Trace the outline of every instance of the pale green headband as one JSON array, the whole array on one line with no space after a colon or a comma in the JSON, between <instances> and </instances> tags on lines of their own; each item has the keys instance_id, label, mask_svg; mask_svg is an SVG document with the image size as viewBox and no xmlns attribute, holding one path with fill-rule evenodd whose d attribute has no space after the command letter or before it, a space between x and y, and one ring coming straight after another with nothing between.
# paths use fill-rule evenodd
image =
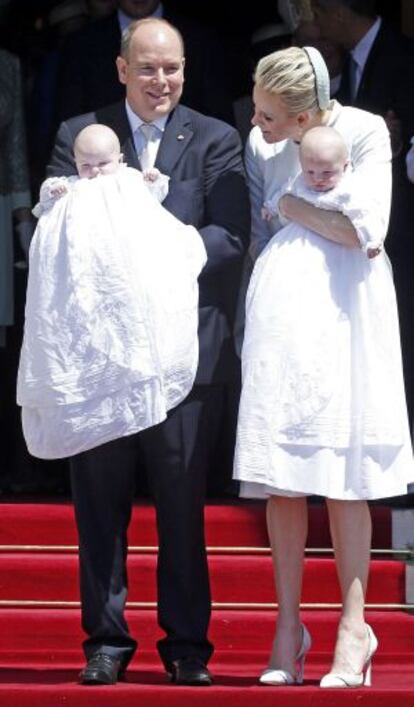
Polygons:
<instances>
[{"instance_id":1,"label":"pale green headband","mask_svg":"<svg viewBox=\"0 0 414 707\"><path fill-rule=\"evenodd\" d=\"M317 99L320 110L325 110L328 108L330 101L330 79L326 64L321 54L316 48L307 46L303 48L307 56L312 67L315 78L315 83Z\"/></svg>"}]
</instances>

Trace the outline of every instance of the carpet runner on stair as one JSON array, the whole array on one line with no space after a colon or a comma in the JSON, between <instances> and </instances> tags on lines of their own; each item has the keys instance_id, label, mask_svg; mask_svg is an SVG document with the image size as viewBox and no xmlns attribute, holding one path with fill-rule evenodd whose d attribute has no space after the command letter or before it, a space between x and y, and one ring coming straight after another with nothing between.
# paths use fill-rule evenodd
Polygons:
<instances>
[{"instance_id":1,"label":"carpet runner on stair","mask_svg":"<svg viewBox=\"0 0 414 707\"><path fill-rule=\"evenodd\" d=\"M258 686L257 676L266 663L273 637L276 599L273 586L271 560L267 546L264 507L260 502L210 503L206 510L206 528L214 605L210 636L216 647L211 666L216 679L212 688L174 687L168 684L155 650L155 643L160 634L156 621L154 576L157 544L153 509L147 503L135 508L129 536L131 551L129 559L130 605L127 615L132 634L139 640L139 649L128 672L128 681L114 686L90 688L76 684L77 674L82 664L80 616L77 578L76 533L71 505L67 503L2 503L0 510L0 707L124 707L211 707L255 707L258 700L265 707L278 704L288 707L340 707L344 705L388 707L397 699L402 707L414 707L414 616L405 609L405 556L391 554L391 511L385 507L373 504L374 542L377 552L372 555L367 618L381 642L373 667L373 687L353 690L322 690L317 686L321 675L328 670L333 649L338 615L339 592L332 555L324 550L330 546L325 507L317 503L310 506L310 527L304 584L302 617L313 637L313 644L305 669L305 684L300 687L275 688Z\"/></svg>"}]
</instances>

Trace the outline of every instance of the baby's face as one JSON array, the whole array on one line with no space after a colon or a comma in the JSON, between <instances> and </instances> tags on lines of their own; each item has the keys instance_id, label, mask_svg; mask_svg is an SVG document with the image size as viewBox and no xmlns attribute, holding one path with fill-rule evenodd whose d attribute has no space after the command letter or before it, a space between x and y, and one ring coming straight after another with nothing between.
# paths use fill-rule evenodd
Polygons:
<instances>
[{"instance_id":1,"label":"baby's face","mask_svg":"<svg viewBox=\"0 0 414 707\"><path fill-rule=\"evenodd\" d=\"M347 162L341 157L336 156L329 159L320 160L317 156L308 154L301 157L301 162L304 180L308 187L316 191L328 191L337 185L344 173Z\"/></svg>"},{"instance_id":2,"label":"baby's face","mask_svg":"<svg viewBox=\"0 0 414 707\"><path fill-rule=\"evenodd\" d=\"M115 150L96 150L92 148L88 149L77 150L75 154L75 160L79 176L83 178L91 179L99 175L106 175L115 173L117 170L121 161L121 154Z\"/></svg>"}]
</instances>

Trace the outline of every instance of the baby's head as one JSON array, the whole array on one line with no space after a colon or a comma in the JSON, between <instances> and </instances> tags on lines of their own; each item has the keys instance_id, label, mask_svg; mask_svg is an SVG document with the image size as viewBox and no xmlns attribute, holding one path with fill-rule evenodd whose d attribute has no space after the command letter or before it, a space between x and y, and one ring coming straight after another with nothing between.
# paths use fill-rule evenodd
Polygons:
<instances>
[{"instance_id":1,"label":"baby's head","mask_svg":"<svg viewBox=\"0 0 414 707\"><path fill-rule=\"evenodd\" d=\"M74 154L77 170L80 177L90 179L97 176L99 174L104 175L113 174L118 169L119 165L122 161L122 157L119 139L112 129L102 124L91 124L80 131L75 140L74 145Z\"/></svg>"},{"instance_id":2,"label":"baby's head","mask_svg":"<svg viewBox=\"0 0 414 707\"><path fill-rule=\"evenodd\" d=\"M306 131L300 143L299 156L304 179L307 186L316 191L328 191L336 186L340 180L349 162L347 147L341 135L333 128L326 126L319 126Z\"/></svg>"}]
</instances>

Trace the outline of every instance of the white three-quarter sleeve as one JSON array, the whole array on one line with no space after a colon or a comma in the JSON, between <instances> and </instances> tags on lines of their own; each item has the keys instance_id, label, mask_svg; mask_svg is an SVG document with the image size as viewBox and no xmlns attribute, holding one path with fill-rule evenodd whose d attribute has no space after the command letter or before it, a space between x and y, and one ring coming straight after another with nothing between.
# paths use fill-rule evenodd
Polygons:
<instances>
[{"instance_id":1,"label":"white three-quarter sleeve","mask_svg":"<svg viewBox=\"0 0 414 707\"><path fill-rule=\"evenodd\" d=\"M251 238L249 252L254 262L269 240L269 231L266 222L263 220L261 212L264 201L264 176L261 155L257 152L254 140L254 133L252 131L247 142L245 152L245 161L251 206Z\"/></svg>"},{"instance_id":2,"label":"white three-quarter sleeve","mask_svg":"<svg viewBox=\"0 0 414 707\"><path fill-rule=\"evenodd\" d=\"M391 202L391 162L392 158L389 133L384 120L380 117L359 110L361 120L361 127L359 133L355 135L351 150L351 158L353 170L352 180L353 184L351 197L344 212L350 219L355 228L363 250L370 246L378 246L383 242L386 236L388 227Z\"/></svg>"}]
</instances>

